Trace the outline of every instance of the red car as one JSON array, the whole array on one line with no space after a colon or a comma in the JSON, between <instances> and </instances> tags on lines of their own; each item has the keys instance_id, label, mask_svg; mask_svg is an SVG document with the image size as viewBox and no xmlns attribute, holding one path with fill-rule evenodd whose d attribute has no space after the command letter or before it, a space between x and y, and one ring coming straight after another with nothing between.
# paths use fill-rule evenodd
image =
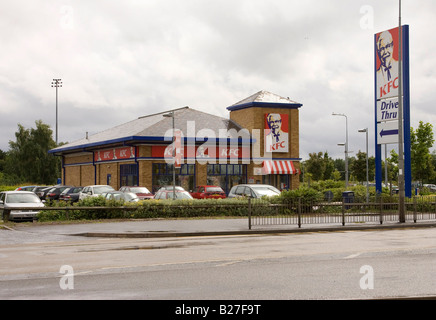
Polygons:
<instances>
[{"instance_id":1,"label":"red car","mask_svg":"<svg viewBox=\"0 0 436 320\"><path fill-rule=\"evenodd\" d=\"M131 192L136 194L140 200L142 200L153 199L154 195L145 187L137 186L124 186L120 188L119 191L126 192Z\"/></svg>"},{"instance_id":2,"label":"red car","mask_svg":"<svg viewBox=\"0 0 436 320\"><path fill-rule=\"evenodd\" d=\"M204 185L200 186L197 186L193 192L191 192L192 197L198 199L212 198L215 199L222 198L226 198L226 195L222 188L218 186Z\"/></svg>"}]
</instances>

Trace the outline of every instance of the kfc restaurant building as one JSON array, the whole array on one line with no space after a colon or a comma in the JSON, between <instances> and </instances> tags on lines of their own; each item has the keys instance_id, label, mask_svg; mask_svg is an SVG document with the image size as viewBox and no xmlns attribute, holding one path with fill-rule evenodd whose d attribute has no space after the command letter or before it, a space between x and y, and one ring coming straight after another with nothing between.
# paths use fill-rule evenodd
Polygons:
<instances>
[{"instance_id":1,"label":"kfc restaurant building","mask_svg":"<svg viewBox=\"0 0 436 320\"><path fill-rule=\"evenodd\" d=\"M122 186L145 186L154 193L163 185L172 185L174 169L176 174L176 183L189 191L200 185L219 185L228 193L232 186L243 183L266 183L281 189L296 189L299 185L300 162L299 151L299 110L301 104L265 91L261 91L227 108L230 114L229 119L223 118L186 107L142 117L51 150L49 152L62 158L62 184L67 185L83 186L97 184L109 184L117 190Z\"/></svg>"}]
</instances>

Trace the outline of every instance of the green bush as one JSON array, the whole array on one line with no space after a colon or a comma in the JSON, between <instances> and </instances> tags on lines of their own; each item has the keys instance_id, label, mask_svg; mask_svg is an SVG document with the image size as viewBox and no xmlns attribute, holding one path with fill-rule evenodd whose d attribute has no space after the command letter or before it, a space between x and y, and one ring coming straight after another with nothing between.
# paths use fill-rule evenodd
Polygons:
<instances>
[{"instance_id":1,"label":"green bush","mask_svg":"<svg viewBox=\"0 0 436 320\"><path fill-rule=\"evenodd\" d=\"M51 201L47 202L45 206L56 207L63 207L68 206L73 209L67 210L43 210L38 216L38 221L69 220L118 219L123 219L127 218L136 219L173 218L207 217L228 216L247 216L248 204L248 199L214 199L192 200L144 200L137 203L126 203L123 201L106 200L102 197L96 197L94 198L87 198L78 202L73 205L63 202ZM89 209L89 207L105 207L104 209ZM88 207L87 209L81 209L81 207Z\"/></svg>"},{"instance_id":2,"label":"green bush","mask_svg":"<svg viewBox=\"0 0 436 320\"><path fill-rule=\"evenodd\" d=\"M306 187L301 187L301 188L294 190L288 190L282 191L279 197L277 197L277 200L282 201L295 201L299 199L299 198L304 202L315 202L323 200L324 195L323 194L323 193L314 189Z\"/></svg>"}]
</instances>

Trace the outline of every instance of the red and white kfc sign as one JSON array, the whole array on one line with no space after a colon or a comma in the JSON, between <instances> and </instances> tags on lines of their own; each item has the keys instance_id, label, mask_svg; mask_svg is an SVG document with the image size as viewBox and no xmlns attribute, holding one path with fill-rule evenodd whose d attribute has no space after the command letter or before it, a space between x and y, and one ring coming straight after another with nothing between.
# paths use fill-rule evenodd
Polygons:
<instances>
[{"instance_id":1,"label":"red and white kfc sign","mask_svg":"<svg viewBox=\"0 0 436 320\"><path fill-rule=\"evenodd\" d=\"M136 150L135 152L135 147L122 147L120 148L115 148L103 150L96 151L94 154L94 161L96 162L105 161L109 161L122 159L126 159L135 158Z\"/></svg>"}]
</instances>

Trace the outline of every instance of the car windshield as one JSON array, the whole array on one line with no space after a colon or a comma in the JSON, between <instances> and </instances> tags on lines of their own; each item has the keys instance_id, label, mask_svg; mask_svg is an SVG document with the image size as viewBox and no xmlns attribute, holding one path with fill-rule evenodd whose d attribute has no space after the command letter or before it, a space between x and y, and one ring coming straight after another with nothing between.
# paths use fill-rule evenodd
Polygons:
<instances>
[{"instance_id":1,"label":"car windshield","mask_svg":"<svg viewBox=\"0 0 436 320\"><path fill-rule=\"evenodd\" d=\"M96 194L100 194L106 192L113 191L113 188L109 186L97 186L99 187L94 187L94 193Z\"/></svg>"},{"instance_id":2,"label":"car windshield","mask_svg":"<svg viewBox=\"0 0 436 320\"><path fill-rule=\"evenodd\" d=\"M279 193L281 192L277 189L271 186L272 187L264 186L253 186L252 189L260 196L273 196L281 194Z\"/></svg>"},{"instance_id":3,"label":"car windshield","mask_svg":"<svg viewBox=\"0 0 436 320\"><path fill-rule=\"evenodd\" d=\"M143 187L134 187L130 188L130 191L134 193L150 193L150 192L147 188Z\"/></svg>"},{"instance_id":4,"label":"car windshield","mask_svg":"<svg viewBox=\"0 0 436 320\"><path fill-rule=\"evenodd\" d=\"M187 192L186 191L182 192L177 192L175 193L176 197L176 199L193 199L191 195ZM172 194L171 192L168 196L169 199L172 199Z\"/></svg>"},{"instance_id":5,"label":"car windshield","mask_svg":"<svg viewBox=\"0 0 436 320\"><path fill-rule=\"evenodd\" d=\"M131 193L126 193L124 194L124 198L126 201L130 201L138 199L139 198L135 195L137 194Z\"/></svg>"},{"instance_id":6,"label":"car windshield","mask_svg":"<svg viewBox=\"0 0 436 320\"><path fill-rule=\"evenodd\" d=\"M211 193L215 192L220 193L225 192L221 189L223 188L217 187L208 187L207 186L206 191Z\"/></svg>"},{"instance_id":7,"label":"car windshield","mask_svg":"<svg viewBox=\"0 0 436 320\"><path fill-rule=\"evenodd\" d=\"M115 200L119 200L122 199L122 194L118 193L113 193L111 194L113 199Z\"/></svg>"},{"instance_id":8,"label":"car windshield","mask_svg":"<svg viewBox=\"0 0 436 320\"><path fill-rule=\"evenodd\" d=\"M34 194L8 194L6 198L6 203L39 203L40 201L39 197Z\"/></svg>"}]
</instances>

